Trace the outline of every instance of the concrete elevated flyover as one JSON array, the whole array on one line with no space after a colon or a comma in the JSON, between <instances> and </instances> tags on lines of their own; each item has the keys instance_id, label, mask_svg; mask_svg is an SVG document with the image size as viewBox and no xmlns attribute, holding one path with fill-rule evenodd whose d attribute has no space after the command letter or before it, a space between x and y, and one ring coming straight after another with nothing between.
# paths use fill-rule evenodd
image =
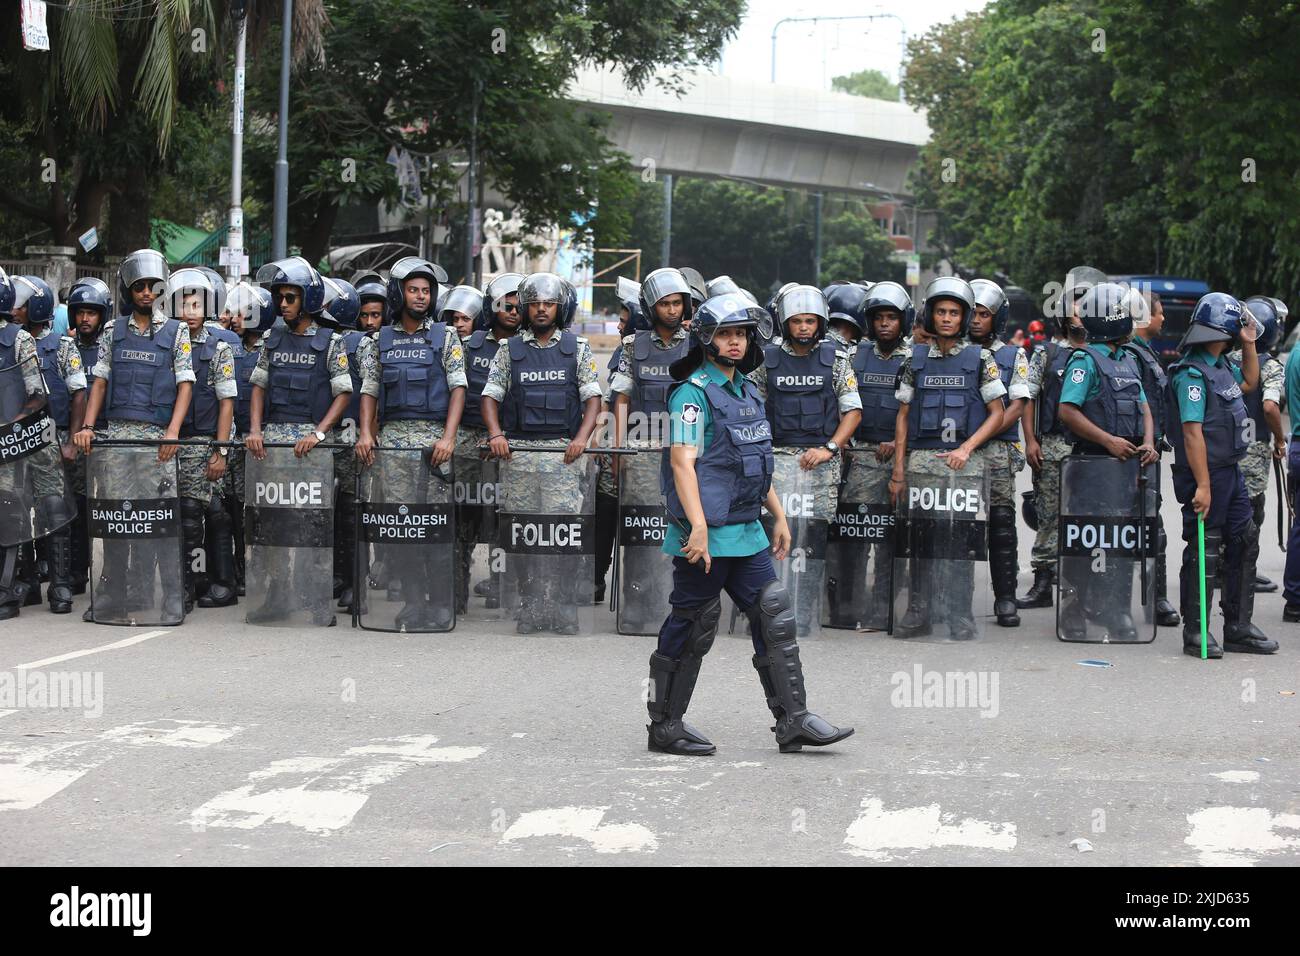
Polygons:
<instances>
[{"instance_id":1,"label":"concrete elevated flyover","mask_svg":"<svg viewBox=\"0 0 1300 956\"><path fill-rule=\"evenodd\" d=\"M901 103L703 73L688 75L686 92L680 96L653 83L640 92L628 88L616 71L581 71L569 88L569 99L613 115L609 138L640 167L652 160L656 172L746 180L772 186L875 196L890 194L900 199L909 198L905 176L930 134L925 114Z\"/></svg>"}]
</instances>

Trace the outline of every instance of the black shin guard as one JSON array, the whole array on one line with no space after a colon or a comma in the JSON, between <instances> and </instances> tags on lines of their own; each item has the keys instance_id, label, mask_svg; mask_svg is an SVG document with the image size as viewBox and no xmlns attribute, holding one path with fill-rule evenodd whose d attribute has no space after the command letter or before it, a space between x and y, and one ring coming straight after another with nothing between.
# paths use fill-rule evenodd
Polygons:
<instances>
[{"instance_id":1,"label":"black shin guard","mask_svg":"<svg viewBox=\"0 0 1300 956\"><path fill-rule=\"evenodd\" d=\"M656 650L650 658L650 683L647 707L651 723L648 727L648 750L687 755L710 755L717 749L710 741L683 720L695 687L703 657L711 648L717 632L721 611L721 599L716 598L697 608L673 608L674 615L692 622L692 628L681 656L676 660Z\"/></svg>"},{"instance_id":2,"label":"black shin guard","mask_svg":"<svg viewBox=\"0 0 1300 956\"><path fill-rule=\"evenodd\" d=\"M767 583L759 593L756 605L747 613L765 648L766 654L756 654L752 660L776 723L773 729L781 752L798 752L804 745L821 746L840 741L853 733L853 728L838 728L807 709L805 687L796 634L796 625L788 591L783 584L775 580Z\"/></svg>"}]
</instances>

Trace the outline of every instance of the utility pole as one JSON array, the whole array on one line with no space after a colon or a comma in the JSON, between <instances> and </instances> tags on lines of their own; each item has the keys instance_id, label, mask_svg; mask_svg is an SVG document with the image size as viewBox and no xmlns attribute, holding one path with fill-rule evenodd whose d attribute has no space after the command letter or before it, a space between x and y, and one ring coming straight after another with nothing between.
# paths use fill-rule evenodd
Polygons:
<instances>
[{"instance_id":1,"label":"utility pole","mask_svg":"<svg viewBox=\"0 0 1300 956\"><path fill-rule=\"evenodd\" d=\"M813 285L820 286L822 243L822 221L823 195L820 191L814 194L814 239L813 262Z\"/></svg>"},{"instance_id":2,"label":"utility pole","mask_svg":"<svg viewBox=\"0 0 1300 956\"><path fill-rule=\"evenodd\" d=\"M232 17L236 20L237 37L235 53L232 129L231 194L228 223L227 248L227 277L232 286L243 278L242 259L244 251L242 195L242 145L243 137L247 11L246 0L236 0L231 7Z\"/></svg>"},{"instance_id":3,"label":"utility pole","mask_svg":"<svg viewBox=\"0 0 1300 956\"><path fill-rule=\"evenodd\" d=\"M467 212L464 252L464 274L466 283L472 284L474 280L474 247L477 236L476 197L477 133L477 123L479 100L479 83L475 80L471 106L470 140L466 184Z\"/></svg>"}]
</instances>

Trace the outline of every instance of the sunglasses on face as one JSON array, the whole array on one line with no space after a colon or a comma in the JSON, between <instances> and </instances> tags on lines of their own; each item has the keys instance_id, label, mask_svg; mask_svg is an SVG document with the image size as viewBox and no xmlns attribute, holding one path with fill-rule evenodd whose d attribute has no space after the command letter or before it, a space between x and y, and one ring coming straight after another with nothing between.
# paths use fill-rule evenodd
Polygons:
<instances>
[{"instance_id":1,"label":"sunglasses on face","mask_svg":"<svg viewBox=\"0 0 1300 956\"><path fill-rule=\"evenodd\" d=\"M273 293L273 297L278 301L286 303L292 304L298 301L298 293L290 291L280 291L278 290Z\"/></svg>"},{"instance_id":2,"label":"sunglasses on face","mask_svg":"<svg viewBox=\"0 0 1300 956\"><path fill-rule=\"evenodd\" d=\"M141 279L134 282L130 288L133 293L140 293L152 289L152 283L146 279Z\"/></svg>"},{"instance_id":3,"label":"sunglasses on face","mask_svg":"<svg viewBox=\"0 0 1300 956\"><path fill-rule=\"evenodd\" d=\"M506 303L501 306L499 310L508 314L517 314L519 310L518 306L516 304Z\"/></svg>"}]
</instances>

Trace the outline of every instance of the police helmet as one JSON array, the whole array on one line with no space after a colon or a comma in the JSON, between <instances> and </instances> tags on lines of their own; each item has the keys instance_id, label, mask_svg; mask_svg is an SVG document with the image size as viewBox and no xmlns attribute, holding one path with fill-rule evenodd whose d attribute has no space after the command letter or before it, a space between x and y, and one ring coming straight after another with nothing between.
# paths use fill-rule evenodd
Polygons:
<instances>
[{"instance_id":1,"label":"police helmet","mask_svg":"<svg viewBox=\"0 0 1300 956\"><path fill-rule=\"evenodd\" d=\"M901 313L900 337L908 335L915 324L916 316L910 293L901 284L891 281L886 281L873 284L866 296L863 308L866 336L874 341L878 338L874 323L874 312L883 309L890 309Z\"/></svg>"},{"instance_id":2,"label":"police helmet","mask_svg":"<svg viewBox=\"0 0 1300 956\"><path fill-rule=\"evenodd\" d=\"M70 321L78 309L88 308L100 311L101 323L107 320L112 308L111 291L106 283L96 277L85 277L75 281L68 294L67 305Z\"/></svg>"},{"instance_id":3,"label":"police helmet","mask_svg":"<svg viewBox=\"0 0 1300 956\"><path fill-rule=\"evenodd\" d=\"M46 324L52 320L55 306L53 291L43 279L37 276L19 275L12 278L14 293L13 309L27 307L27 323L32 324Z\"/></svg>"},{"instance_id":4,"label":"police helmet","mask_svg":"<svg viewBox=\"0 0 1300 956\"><path fill-rule=\"evenodd\" d=\"M828 286L824 291L828 322L844 322L852 326L861 335L867 332L865 307L868 296L866 290L858 284L846 282Z\"/></svg>"},{"instance_id":5,"label":"police helmet","mask_svg":"<svg viewBox=\"0 0 1300 956\"><path fill-rule=\"evenodd\" d=\"M159 287L166 281L170 273L166 260L162 253L155 250L146 248L134 251L125 257L119 265L118 276L118 292L119 308L124 315L133 312L133 302L130 292L132 286L142 280L149 281Z\"/></svg>"},{"instance_id":6,"label":"police helmet","mask_svg":"<svg viewBox=\"0 0 1300 956\"><path fill-rule=\"evenodd\" d=\"M216 301L215 315L220 316L225 309L227 294L227 287L224 279L217 271L205 266L199 266L198 270L207 275L215 291Z\"/></svg>"},{"instance_id":7,"label":"police helmet","mask_svg":"<svg viewBox=\"0 0 1300 956\"><path fill-rule=\"evenodd\" d=\"M379 301L387 303L387 287L385 281L379 273L371 271L362 271L354 274L351 284L356 289L360 303L371 301Z\"/></svg>"},{"instance_id":8,"label":"police helmet","mask_svg":"<svg viewBox=\"0 0 1300 956\"><path fill-rule=\"evenodd\" d=\"M198 295L202 302L202 317L204 321L214 320L218 314L216 310L217 294L209 275L197 267L186 267L177 270L170 275L165 284L159 308L167 318L184 321L183 300L188 296Z\"/></svg>"},{"instance_id":9,"label":"police helmet","mask_svg":"<svg viewBox=\"0 0 1300 956\"><path fill-rule=\"evenodd\" d=\"M975 305L989 310L994 315L990 335L994 338L999 338L1004 334L1009 315L1009 304L1005 292L995 281L979 278L969 283L974 296Z\"/></svg>"},{"instance_id":10,"label":"police helmet","mask_svg":"<svg viewBox=\"0 0 1300 956\"><path fill-rule=\"evenodd\" d=\"M1189 327L1179 344L1180 352L1196 345L1221 341L1232 341L1240 332L1245 311L1240 301L1227 293L1211 292L1201 297L1194 307Z\"/></svg>"},{"instance_id":11,"label":"police helmet","mask_svg":"<svg viewBox=\"0 0 1300 956\"><path fill-rule=\"evenodd\" d=\"M724 275L720 275L711 280L706 283L707 298L727 293L738 293L742 291L738 285L730 276Z\"/></svg>"},{"instance_id":12,"label":"police helmet","mask_svg":"<svg viewBox=\"0 0 1300 956\"><path fill-rule=\"evenodd\" d=\"M745 375L762 363L761 342L771 337L772 332L770 315L746 297L732 293L707 298L695 315L689 331L690 348L687 355L671 364L668 372L676 381L684 380L698 367L705 356L715 361L723 361L713 340L718 329L736 327L751 330L748 334L749 341L745 356L735 366L738 372Z\"/></svg>"},{"instance_id":13,"label":"police helmet","mask_svg":"<svg viewBox=\"0 0 1300 956\"><path fill-rule=\"evenodd\" d=\"M303 299L303 312L314 316L320 314L324 301L324 284L317 270L299 255L263 264L256 273L255 281L272 294L276 314L280 315L280 304L274 297L274 290L281 286L294 286L300 288Z\"/></svg>"},{"instance_id":14,"label":"police helmet","mask_svg":"<svg viewBox=\"0 0 1300 956\"><path fill-rule=\"evenodd\" d=\"M550 272L539 272L528 276L519 284L517 296L523 323L529 325L528 305L535 303L554 303L558 305L556 328L564 330L572 320L576 311L576 295L569 284L559 276Z\"/></svg>"},{"instance_id":15,"label":"police helmet","mask_svg":"<svg viewBox=\"0 0 1300 956\"><path fill-rule=\"evenodd\" d=\"M680 322L691 319L695 306L691 285L681 270L670 267L655 270L648 274L641 284L640 301L643 314L652 323L659 322L654 306L666 296L680 293L683 297L683 310Z\"/></svg>"},{"instance_id":16,"label":"police helmet","mask_svg":"<svg viewBox=\"0 0 1300 956\"><path fill-rule=\"evenodd\" d=\"M1280 337L1286 313L1279 315L1277 305L1280 300L1258 295L1247 299L1244 304L1262 327L1262 331L1255 343L1256 350L1261 354L1270 352L1275 348Z\"/></svg>"},{"instance_id":17,"label":"police helmet","mask_svg":"<svg viewBox=\"0 0 1300 956\"><path fill-rule=\"evenodd\" d=\"M10 316L12 309L15 295L15 291L12 282L10 278L3 268L0 268L0 316Z\"/></svg>"},{"instance_id":18,"label":"police helmet","mask_svg":"<svg viewBox=\"0 0 1300 956\"><path fill-rule=\"evenodd\" d=\"M437 264L416 256L408 256L400 259L391 266L387 288L387 298L391 321L395 321L405 307L404 284L408 280L419 277L426 278L430 285L430 305L436 303L439 292L439 287L449 281L446 272Z\"/></svg>"},{"instance_id":19,"label":"police helmet","mask_svg":"<svg viewBox=\"0 0 1300 956\"><path fill-rule=\"evenodd\" d=\"M967 336L974 307L974 294L969 283L957 276L942 276L934 279L926 286L922 316L922 326L930 335L938 335L933 316L934 305L941 300L955 301L963 307L963 316L958 333L959 336Z\"/></svg>"},{"instance_id":20,"label":"police helmet","mask_svg":"<svg viewBox=\"0 0 1300 956\"><path fill-rule=\"evenodd\" d=\"M321 277L325 288L324 302L321 314L321 321L342 330L356 330L361 304L360 297L355 287L344 279L333 277Z\"/></svg>"},{"instance_id":21,"label":"police helmet","mask_svg":"<svg viewBox=\"0 0 1300 956\"><path fill-rule=\"evenodd\" d=\"M699 271L691 267L683 267L679 270L686 280L690 289L690 294L692 301L692 309L696 308L708 297L707 284Z\"/></svg>"},{"instance_id":22,"label":"police helmet","mask_svg":"<svg viewBox=\"0 0 1300 956\"><path fill-rule=\"evenodd\" d=\"M521 273L509 272L497 276L487 283L483 295L483 302L480 310L478 328L490 328L495 318L495 313L505 311L507 304L505 300L511 294L517 294L520 285L525 278Z\"/></svg>"},{"instance_id":23,"label":"police helmet","mask_svg":"<svg viewBox=\"0 0 1300 956\"><path fill-rule=\"evenodd\" d=\"M227 308L231 313L240 315L242 328L245 333L269 329L275 320L276 314L272 297L269 290L247 281L242 281L229 290L227 298Z\"/></svg>"},{"instance_id":24,"label":"police helmet","mask_svg":"<svg viewBox=\"0 0 1300 956\"><path fill-rule=\"evenodd\" d=\"M451 325L451 318L446 313L453 312L458 312L467 316L476 323L483 309L485 299L484 294L471 285L460 285L450 288L439 307L437 320Z\"/></svg>"},{"instance_id":25,"label":"police helmet","mask_svg":"<svg viewBox=\"0 0 1300 956\"><path fill-rule=\"evenodd\" d=\"M827 302L820 289L810 285L795 285L779 295L776 302L777 316L782 336L790 337L789 322L792 317L803 314L810 314L817 317L818 323L812 341L818 341L825 335L828 316Z\"/></svg>"},{"instance_id":26,"label":"police helmet","mask_svg":"<svg viewBox=\"0 0 1300 956\"><path fill-rule=\"evenodd\" d=\"M1131 335L1134 327L1133 297L1129 289L1117 283L1106 282L1089 287L1078 300L1077 309L1085 330L1085 338L1088 343L1106 343L1122 341Z\"/></svg>"}]
</instances>

